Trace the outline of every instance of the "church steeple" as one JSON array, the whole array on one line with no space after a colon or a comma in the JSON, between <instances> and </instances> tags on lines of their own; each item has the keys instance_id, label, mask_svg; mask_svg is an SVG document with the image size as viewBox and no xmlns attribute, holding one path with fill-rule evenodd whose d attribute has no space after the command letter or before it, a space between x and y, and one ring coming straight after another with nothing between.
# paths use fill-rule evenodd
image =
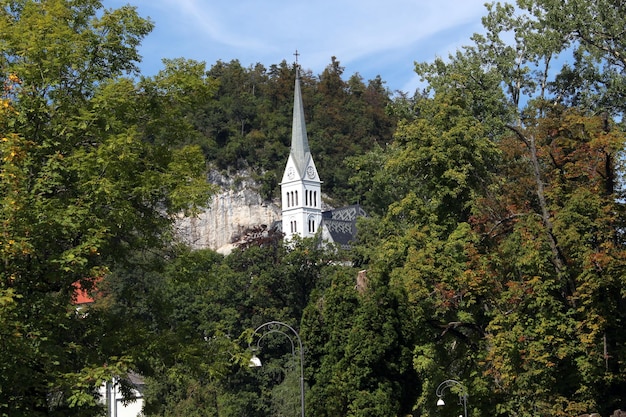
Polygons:
<instances>
[{"instance_id":1,"label":"church steeple","mask_svg":"<svg viewBox=\"0 0 626 417\"><path fill-rule=\"evenodd\" d=\"M298 54L296 51L296 75L294 91L294 100L291 147L284 174L281 183L282 207L282 228L288 241L295 233L303 237L311 237L315 235L322 220L321 207L321 182L310 151L307 135L303 102L300 85L300 76L297 61Z\"/></svg>"},{"instance_id":2,"label":"church steeple","mask_svg":"<svg viewBox=\"0 0 626 417\"><path fill-rule=\"evenodd\" d=\"M294 94L293 119L292 125L291 154L293 156L296 167L300 176L303 176L307 161L311 156L308 141L304 113L304 109L300 86L299 69L296 63L296 76Z\"/></svg>"}]
</instances>

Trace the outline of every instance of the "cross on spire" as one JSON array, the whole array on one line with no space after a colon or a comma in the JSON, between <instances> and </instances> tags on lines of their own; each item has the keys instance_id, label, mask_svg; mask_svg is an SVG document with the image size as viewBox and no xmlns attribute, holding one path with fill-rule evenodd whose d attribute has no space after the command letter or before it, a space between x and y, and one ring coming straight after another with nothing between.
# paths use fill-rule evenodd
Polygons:
<instances>
[{"instance_id":1,"label":"cross on spire","mask_svg":"<svg viewBox=\"0 0 626 417\"><path fill-rule=\"evenodd\" d=\"M294 54L296 58L295 60L295 64L294 65L296 73L296 79L299 79L299 71L298 58L300 54L296 48L295 54L294 52L293 56Z\"/></svg>"}]
</instances>

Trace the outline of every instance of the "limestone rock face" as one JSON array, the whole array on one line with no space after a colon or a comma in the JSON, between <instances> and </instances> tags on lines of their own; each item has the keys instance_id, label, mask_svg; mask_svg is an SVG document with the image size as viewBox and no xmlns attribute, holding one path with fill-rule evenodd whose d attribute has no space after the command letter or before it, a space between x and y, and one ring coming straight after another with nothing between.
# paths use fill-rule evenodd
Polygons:
<instances>
[{"instance_id":1,"label":"limestone rock face","mask_svg":"<svg viewBox=\"0 0 626 417\"><path fill-rule=\"evenodd\" d=\"M206 208L197 217L181 217L176 224L177 233L181 240L196 249L210 249L226 254L231 251L235 243L245 230L255 226L265 225L270 226L275 221L281 219L281 210L279 206L271 202L264 201L256 190L259 186L247 177L228 178L212 172L209 178L210 182L219 186L220 190L212 199Z\"/></svg>"}]
</instances>

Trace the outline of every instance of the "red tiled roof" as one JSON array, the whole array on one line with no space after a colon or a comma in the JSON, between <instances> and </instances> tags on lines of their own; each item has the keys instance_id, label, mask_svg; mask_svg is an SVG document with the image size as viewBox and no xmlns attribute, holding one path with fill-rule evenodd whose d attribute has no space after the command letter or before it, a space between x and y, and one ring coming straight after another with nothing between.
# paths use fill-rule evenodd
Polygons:
<instances>
[{"instance_id":1,"label":"red tiled roof","mask_svg":"<svg viewBox=\"0 0 626 417\"><path fill-rule=\"evenodd\" d=\"M74 296L73 304L78 305L93 303L94 301L93 297L81 286L80 281L73 284L75 289Z\"/></svg>"}]
</instances>

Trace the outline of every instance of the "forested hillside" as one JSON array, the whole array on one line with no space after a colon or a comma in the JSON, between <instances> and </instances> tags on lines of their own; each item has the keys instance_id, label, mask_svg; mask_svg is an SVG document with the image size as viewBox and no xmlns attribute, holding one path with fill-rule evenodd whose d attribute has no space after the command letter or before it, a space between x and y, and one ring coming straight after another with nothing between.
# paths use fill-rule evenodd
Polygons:
<instances>
[{"instance_id":1,"label":"forested hillside","mask_svg":"<svg viewBox=\"0 0 626 417\"><path fill-rule=\"evenodd\" d=\"M245 69L237 60L227 63L217 62L209 68L203 63L180 59L165 61L165 68L156 77L143 79L138 86L151 92L158 92L165 103L154 102L167 120L168 134L175 127L179 127L177 135L186 135L188 143L201 146L209 164L227 173L245 169L252 171L261 183L263 197L269 199L276 196L290 147L295 66L284 61L266 68L260 64ZM346 81L339 61L334 56L322 74L314 75L309 71L301 71L301 83L310 147L324 181L324 192L338 200L338 205L359 202L360 196L354 193L348 183L350 172L344 162L346 156L360 155L378 147L383 147L391 141L396 119L387 109L391 102L391 96L380 77L366 82L356 73Z\"/></svg>"},{"instance_id":2,"label":"forested hillside","mask_svg":"<svg viewBox=\"0 0 626 417\"><path fill-rule=\"evenodd\" d=\"M289 147L295 67L287 63L246 68L236 61L207 64L184 59L167 60L158 76L142 77L137 70L137 47L153 26L131 6L105 11L96 0L6 0L0 12L0 214L0 416L105 416L106 406L96 389L115 376L126 393L131 371L145 377L144 412L146 416L226 417L299 415L300 378L304 378L305 415L321 417L458 416L465 391L469 416L576 416L593 412L605 417L626 406L626 268L623 166L626 70L623 4L615 0L518 0L516 6L498 3L487 6L482 31L452 56L414 65L427 88L413 95L391 95L382 79L364 81L356 74L346 77L336 57L320 75L303 70L302 86L310 145L327 193L341 203L361 202L372 216L359 221L358 240L348 252L306 239L284 244L280 233L257 231L227 256L178 244L171 227L181 212L192 216L215 191L206 180L207 169L217 168L226 173L246 168L261 181L266 198L275 194ZM302 339L303 349L274 333L260 339L253 329L275 320L290 324ZM449 378L459 382L444 393L445 406L437 406L437 386ZM77 287L88 290L96 302L76 309ZM247 366L253 353L263 360L261 369Z\"/></svg>"}]
</instances>

